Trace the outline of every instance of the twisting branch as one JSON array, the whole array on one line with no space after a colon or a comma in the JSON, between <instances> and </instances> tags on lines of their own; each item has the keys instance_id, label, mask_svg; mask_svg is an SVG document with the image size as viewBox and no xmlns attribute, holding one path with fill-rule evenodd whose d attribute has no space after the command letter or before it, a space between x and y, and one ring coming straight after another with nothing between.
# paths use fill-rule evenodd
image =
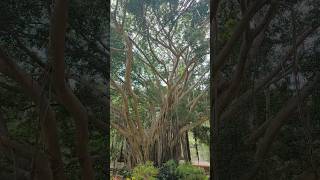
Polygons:
<instances>
[{"instance_id":1,"label":"twisting branch","mask_svg":"<svg viewBox=\"0 0 320 180\"><path fill-rule=\"evenodd\" d=\"M50 161L50 165L52 169L56 169L53 172L53 178L56 180L60 179L62 180L66 179L64 172L62 158L60 148L58 141L57 125L56 124L55 114L50 105L48 99L45 98L45 96L42 96L42 89L38 83L32 79L32 77L18 67L10 57L6 56L0 48L0 72L6 75L17 82L23 89L26 94L40 107L42 105L47 107L47 112L45 117L41 119L41 130L44 135L49 154L51 155Z\"/></svg>"},{"instance_id":2,"label":"twisting branch","mask_svg":"<svg viewBox=\"0 0 320 180\"><path fill-rule=\"evenodd\" d=\"M254 89L253 91L256 93L260 91L265 87L275 82L272 80L277 79L279 79L278 75L279 76L283 70L283 67L286 65L293 53L293 48L291 48L285 53L284 57L276 68L271 72L267 75L259 79L255 84L257 84ZM222 121L224 124L226 120L230 119L230 116L239 110L243 104L247 103L250 99L252 94L254 94L251 89L245 92L239 97L232 102L230 106L224 111L220 118L221 123ZM297 38L297 47L298 47L303 43L306 38L318 29L319 25L315 26L306 28Z\"/></svg>"},{"instance_id":3,"label":"twisting branch","mask_svg":"<svg viewBox=\"0 0 320 180\"><path fill-rule=\"evenodd\" d=\"M238 24L233 33L231 37L221 51L217 57L217 58L214 63L213 68L213 72L211 72L213 75L213 77L217 74L218 70L224 65L230 52L233 47L234 43L241 37L242 33L247 26L249 22L253 15L263 7L267 1L268 0L264 0L260 1L255 1L248 9L241 20Z\"/></svg>"},{"instance_id":4,"label":"twisting branch","mask_svg":"<svg viewBox=\"0 0 320 180\"><path fill-rule=\"evenodd\" d=\"M311 82L302 89L300 95L295 97L291 98L288 102L277 114L270 122L264 136L262 140L258 145L255 157L258 161L263 160L263 159L270 148L271 145L276 136L287 119L292 113L292 112L296 110L300 102L308 96L316 86L320 79L320 73L317 73L317 74L312 82Z\"/></svg>"}]
</instances>

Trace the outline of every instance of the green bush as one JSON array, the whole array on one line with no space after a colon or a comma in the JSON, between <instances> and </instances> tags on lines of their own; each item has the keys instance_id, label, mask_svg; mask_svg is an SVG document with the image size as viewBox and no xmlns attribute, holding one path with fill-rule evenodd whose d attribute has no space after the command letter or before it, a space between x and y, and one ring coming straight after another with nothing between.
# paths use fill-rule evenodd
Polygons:
<instances>
[{"instance_id":1,"label":"green bush","mask_svg":"<svg viewBox=\"0 0 320 180\"><path fill-rule=\"evenodd\" d=\"M126 168L122 168L121 170L120 168L119 175L120 175L124 177L125 178L131 178L131 176L132 172L128 169Z\"/></svg>"},{"instance_id":2,"label":"green bush","mask_svg":"<svg viewBox=\"0 0 320 180\"><path fill-rule=\"evenodd\" d=\"M183 180L207 180L208 178L205 174L204 170L200 168L193 166L189 163L184 163L186 164L181 164L177 167L176 172L177 178Z\"/></svg>"},{"instance_id":3,"label":"green bush","mask_svg":"<svg viewBox=\"0 0 320 180\"><path fill-rule=\"evenodd\" d=\"M133 169L132 178L136 180L146 180L144 179L152 180L156 180L156 176L158 175L159 171L156 167L154 167L152 162L149 161L144 164L141 164L137 166Z\"/></svg>"},{"instance_id":4,"label":"green bush","mask_svg":"<svg viewBox=\"0 0 320 180\"><path fill-rule=\"evenodd\" d=\"M174 160L170 160L168 161L164 164L162 166L160 169L158 177L159 180L174 180L178 179L176 175L176 171L177 165L175 161Z\"/></svg>"}]
</instances>

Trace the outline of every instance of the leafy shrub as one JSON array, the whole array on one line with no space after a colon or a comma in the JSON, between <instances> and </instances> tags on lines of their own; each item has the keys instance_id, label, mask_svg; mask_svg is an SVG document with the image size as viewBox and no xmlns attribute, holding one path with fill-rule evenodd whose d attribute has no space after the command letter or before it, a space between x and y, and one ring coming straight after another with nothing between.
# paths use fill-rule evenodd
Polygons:
<instances>
[{"instance_id":1,"label":"leafy shrub","mask_svg":"<svg viewBox=\"0 0 320 180\"><path fill-rule=\"evenodd\" d=\"M163 165L160 169L158 177L159 180L174 180L178 179L176 175L176 171L177 165L175 161L174 160L170 160L168 161L164 164Z\"/></svg>"},{"instance_id":2,"label":"leafy shrub","mask_svg":"<svg viewBox=\"0 0 320 180\"><path fill-rule=\"evenodd\" d=\"M141 164L137 166L133 169L132 178L132 179L139 180L146 180L144 179L151 180L156 180L156 176L158 175L159 171L156 167L154 167L152 162L149 161L144 164Z\"/></svg>"},{"instance_id":3,"label":"leafy shrub","mask_svg":"<svg viewBox=\"0 0 320 180\"><path fill-rule=\"evenodd\" d=\"M186 164L181 164L177 167L176 172L177 178L183 180L207 180L208 178L205 174L204 170L200 168L193 166L189 163L184 163Z\"/></svg>"},{"instance_id":4,"label":"leafy shrub","mask_svg":"<svg viewBox=\"0 0 320 180\"><path fill-rule=\"evenodd\" d=\"M120 175L124 177L125 178L130 178L132 173L131 171L126 168L122 168L121 170L120 168L119 175Z\"/></svg>"}]
</instances>

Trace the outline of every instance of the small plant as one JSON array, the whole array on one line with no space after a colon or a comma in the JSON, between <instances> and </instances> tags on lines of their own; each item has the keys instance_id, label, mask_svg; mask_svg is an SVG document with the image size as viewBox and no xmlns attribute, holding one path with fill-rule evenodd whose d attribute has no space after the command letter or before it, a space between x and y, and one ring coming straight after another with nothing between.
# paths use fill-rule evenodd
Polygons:
<instances>
[{"instance_id":1,"label":"small plant","mask_svg":"<svg viewBox=\"0 0 320 180\"><path fill-rule=\"evenodd\" d=\"M120 168L119 175L123 176L123 178L130 178L132 173L131 171L126 168L122 168L121 170Z\"/></svg>"},{"instance_id":2,"label":"small plant","mask_svg":"<svg viewBox=\"0 0 320 180\"><path fill-rule=\"evenodd\" d=\"M184 163L186 164L181 164L177 167L176 171L177 179L186 180L207 180L208 178L205 174L204 170L200 168L193 166L189 163Z\"/></svg>"},{"instance_id":3,"label":"small plant","mask_svg":"<svg viewBox=\"0 0 320 180\"><path fill-rule=\"evenodd\" d=\"M148 161L144 164L141 164L137 166L133 169L132 178L132 179L139 180L156 180L156 176L158 175L159 171L156 167L154 167L152 162Z\"/></svg>"},{"instance_id":4,"label":"small plant","mask_svg":"<svg viewBox=\"0 0 320 180\"><path fill-rule=\"evenodd\" d=\"M168 161L164 164L163 165L160 169L158 177L159 180L174 180L178 179L176 175L176 172L177 164L174 160L170 160Z\"/></svg>"}]
</instances>

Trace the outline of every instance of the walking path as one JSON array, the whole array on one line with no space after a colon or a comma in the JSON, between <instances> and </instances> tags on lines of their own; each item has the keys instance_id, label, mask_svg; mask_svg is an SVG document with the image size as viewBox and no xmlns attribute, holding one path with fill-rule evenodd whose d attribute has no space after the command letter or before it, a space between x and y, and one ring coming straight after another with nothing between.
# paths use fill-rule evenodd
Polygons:
<instances>
[{"instance_id":1,"label":"walking path","mask_svg":"<svg viewBox=\"0 0 320 180\"><path fill-rule=\"evenodd\" d=\"M192 161L192 165L203 168L205 171L209 171L210 167L210 163L205 161L198 161L200 162L196 161Z\"/></svg>"}]
</instances>

